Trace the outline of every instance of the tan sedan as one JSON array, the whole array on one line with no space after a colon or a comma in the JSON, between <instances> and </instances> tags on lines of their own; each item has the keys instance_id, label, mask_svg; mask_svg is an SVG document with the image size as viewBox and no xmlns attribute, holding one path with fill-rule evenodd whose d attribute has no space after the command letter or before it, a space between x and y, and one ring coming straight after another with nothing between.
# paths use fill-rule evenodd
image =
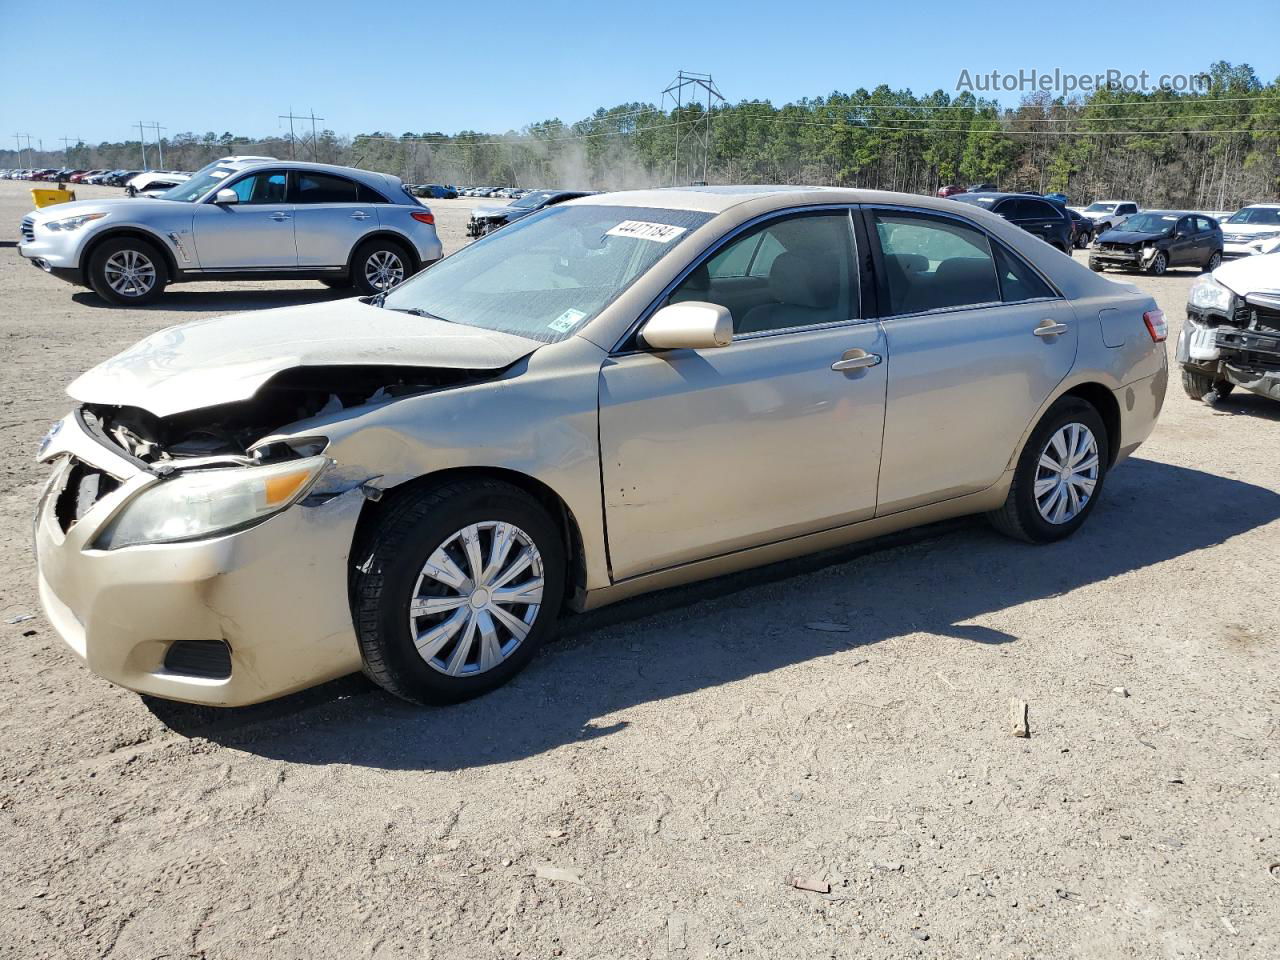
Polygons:
<instances>
[{"instance_id":1,"label":"tan sedan","mask_svg":"<svg viewBox=\"0 0 1280 960\"><path fill-rule=\"evenodd\" d=\"M392 693L419 702L452 702L495 688L529 662L562 613L944 518L983 512L1006 534L1043 544L1073 533L1094 509L1108 472L1150 435L1166 391L1165 321L1149 296L1092 272L1001 218L951 201L887 193L783 187L717 187L607 194L558 205L474 243L384 296L231 316L163 330L79 378L68 391L80 405L49 433L39 456L55 466L36 518L40 594L50 621L93 671L134 691L223 706L273 697L362 668Z\"/></svg>"}]
</instances>

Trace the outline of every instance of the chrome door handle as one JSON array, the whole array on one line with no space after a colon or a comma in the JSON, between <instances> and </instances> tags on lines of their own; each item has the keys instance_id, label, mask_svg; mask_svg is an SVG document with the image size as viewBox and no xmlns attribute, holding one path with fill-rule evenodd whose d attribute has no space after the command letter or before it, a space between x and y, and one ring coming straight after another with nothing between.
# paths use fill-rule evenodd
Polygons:
<instances>
[{"instance_id":1,"label":"chrome door handle","mask_svg":"<svg viewBox=\"0 0 1280 960\"><path fill-rule=\"evenodd\" d=\"M370 215L362 211L357 211L351 214L351 219L362 220L366 220L370 218Z\"/></svg>"},{"instance_id":2,"label":"chrome door handle","mask_svg":"<svg viewBox=\"0 0 1280 960\"><path fill-rule=\"evenodd\" d=\"M282 212L276 212L271 215L271 219L272 219L278 222L282 222L290 218L289 214Z\"/></svg>"},{"instance_id":3,"label":"chrome door handle","mask_svg":"<svg viewBox=\"0 0 1280 960\"><path fill-rule=\"evenodd\" d=\"M838 372L872 367L879 364L883 358L879 355L868 353L861 353L851 356L846 356L831 365L831 369Z\"/></svg>"},{"instance_id":4,"label":"chrome door handle","mask_svg":"<svg viewBox=\"0 0 1280 960\"><path fill-rule=\"evenodd\" d=\"M1065 324L1057 323L1045 318L1032 332L1037 336L1043 338L1061 335L1069 331L1069 327Z\"/></svg>"}]
</instances>

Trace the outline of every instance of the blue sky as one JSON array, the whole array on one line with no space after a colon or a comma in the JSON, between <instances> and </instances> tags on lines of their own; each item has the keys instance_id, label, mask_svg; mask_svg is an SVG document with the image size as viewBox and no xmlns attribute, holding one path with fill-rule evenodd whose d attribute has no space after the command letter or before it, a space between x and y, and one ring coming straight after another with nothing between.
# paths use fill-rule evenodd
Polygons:
<instances>
[{"instance_id":1,"label":"blue sky","mask_svg":"<svg viewBox=\"0 0 1280 960\"><path fill-rule=\"evenodd\" d=\"M1200 71L1217 59L1251 63L1265 81L1280 76L1275 0L1215 6L1201 2L1111 3L915 2L720 3L521 3L443 4L381 0L369 3L209 0L203 4L69 0L54 15L29 0L0 0L0 60L10 67L0 110L0 144L11 147L15 130L56 149L62 135L115 141L137 136L137 120L160 121L169 135L184 131L263 135L283 129L277 114L315 110L335 132L503 130L555 116L571 122L596 108L634 100L655 102L678 68L712 73L728 100L767 98L775 103L885 83L923 93L940 88L954 93L961 70L1014 72L1033 67L1081 72L1146 69L1154 74Z\"/></svg>"}]
</instances>

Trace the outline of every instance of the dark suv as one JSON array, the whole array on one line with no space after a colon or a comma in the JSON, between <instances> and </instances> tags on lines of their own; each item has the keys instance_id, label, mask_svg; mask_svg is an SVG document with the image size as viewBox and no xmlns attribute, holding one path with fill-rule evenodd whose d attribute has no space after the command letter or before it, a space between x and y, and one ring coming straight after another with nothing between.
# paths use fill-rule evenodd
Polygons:
<instances>
[{"instance_id":1,"label":"dark suv","mask_svg":"<svg viewBox=\"0 0 1280 960\"><path fill-rule=\"evenodd\" d=\"M1069 256L1073 243L1073 231L1069 216L1064 209L1038 196L992 192L970 193L952 195L951 200L983 207L995 213L1044 240Z\"/></svg>"}]
</instances>

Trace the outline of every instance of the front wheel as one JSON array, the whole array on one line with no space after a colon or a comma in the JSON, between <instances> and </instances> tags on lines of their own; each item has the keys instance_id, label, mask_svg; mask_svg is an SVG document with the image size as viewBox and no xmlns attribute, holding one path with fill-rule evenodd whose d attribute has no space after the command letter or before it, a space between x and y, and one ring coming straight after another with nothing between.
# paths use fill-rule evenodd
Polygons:
<instances>
[{"instance_id":1,"label":"front wheel","mask_svg":"<svg viewBox=\"0 0 1280 960\"><path fill-rule=\"evenodd\" d=\"M1211 393L1216 392L1216 397L1221 398L1230 394L1236 385L1228 381L1220 379L1183 366L1181 379L1184 391L1189 398L1195 400L1203 400Z\"/></svg>"},{"instance_id":2,"label":"front wheel","mask_svg":"<svg viewBox=\"0 0 1280 960\"><path fill-rule=\"evenodd\" d=\"M1095 261L1089 261L1089 268L1093 271L1098 273L1102 273L1104 271L1104 267L1099 263Z\"/></svg>"},{"instance_id":3,"label":"front wheel","mask_svg":"<svg viewBox=\"0 0 1280 960\"><path fill-rule=\"evenodd\" d=\"M399 697L422 704L457 702L483 694L505 683L530 661L554 627L565 588L565 548L557 525L538 502L518 488L493 479L450 483L406 492L391 503L364 546L354 555L353 613L365 671L380 686Z\"/></svg>"},{"instance_id":4,"label":"front wheel","mask_svg":"<svg viewBox=\"0 0 1280 960\"><path fill-rule=\"evenodd\" d=\"M411 259L403 246L394 241L377 238L366 242L359 247L352 259L350 276L354 286L363 295L370 296L387 292L400 284L414 272Z\"/></svg>"},{"instance_id":5,"label":"front wheel","mask_svg":"<svg viewBox=\"0 0 1280 960\"><path fill-rule=\"evenodd\" d=\"M1161 276L1165 274L1168 266L1168 261L1167 256L1163 251L1159 251L1148 268L1151 274L1157 276Z\"/></svg>"},{"instance_id":6,"label":"front wheel","mask_svg":"<svg viewBox=\"0 0 1280 960\"><path fill-rule=\"evenodd\" d=\"M89 260L86 272L90 287L102 298L113 304L126 306L143 305L154 301L163 291L168 281L166 264L162 254L150 242L130 237L106 240L94 250Z\"/></svg>"},{"instance_id":7,"label":"front wheel","mask_svg":"<svg viewBox=\"0 0 1280 960\"><path fill-rule=\"evenodd\" d=\"M1032 543L1048 543L1067 537L1079 528L1092 510L1102 489L1109 458L1108 436L1105 424L1095 408L1079 397L1063 397L1053 405L1032 433L1019 459L1005 504L987 516L995 528L1006 535Z\"/></svg>"}]
</instances>

